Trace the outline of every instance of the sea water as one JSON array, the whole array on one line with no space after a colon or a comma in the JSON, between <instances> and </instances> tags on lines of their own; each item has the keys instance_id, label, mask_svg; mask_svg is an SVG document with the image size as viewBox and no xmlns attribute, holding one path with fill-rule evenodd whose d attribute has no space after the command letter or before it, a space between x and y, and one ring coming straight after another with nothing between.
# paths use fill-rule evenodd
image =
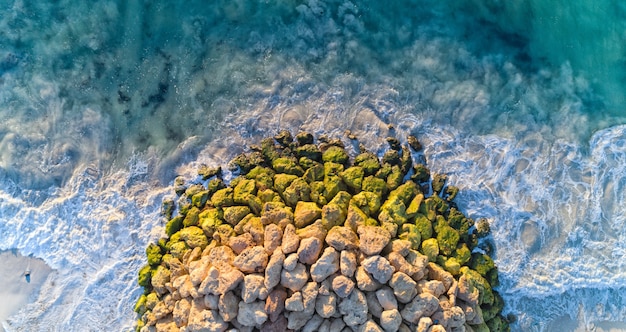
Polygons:
<instances>
[{"instance_id":1,"label":"sea water","mask_svg":"<svg viewBox=\"0 0 626 332\"><path fill-rule=\"evenodd\" d=\"M136 273L145 262L144 247L162 235L164 222L159 214L161 199L172 196L171 186L176 175L197 181L196 169L200 164L223 165L247 146L282 129L341 137L349 130L372 151L383 153L387 136L415 135L426 145L424 156L433 172L449 174L449 181L462 189L456 201L468 216L490 220L501 283L499 290L506 302L505 314L516 315L515 331L596 330L626 331L626 150L625 67L626 6L617 0L528 1L462 0L346 1L341 0L91 1L40 1L0 0L0 248L42 259L53 271L29 304L16 307L2 326L9 331L68 331L131 330L136 318L131 308L142 291L136 283Z\"/></svg>"}]
</instances>

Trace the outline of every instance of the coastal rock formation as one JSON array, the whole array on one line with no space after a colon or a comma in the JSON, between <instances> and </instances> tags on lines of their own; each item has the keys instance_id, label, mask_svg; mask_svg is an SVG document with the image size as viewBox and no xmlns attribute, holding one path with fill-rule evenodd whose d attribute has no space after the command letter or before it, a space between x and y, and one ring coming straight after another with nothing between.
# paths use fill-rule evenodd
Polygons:
<instances>
[{"instance_id":1,"label":"coastal rock formation","mask_svg":"<svg viewBox=\"0 0 626 332\"><path fill-rule=\"evenodd\" d=\"M266 139L248 153L237 156L231 163L230 169L241 173L227 184L220 177L222 172L202 166L199 172L199 183L188 186L178 182L177 192L180 196L176 203L167 200L166 236L146 249L148 264L139 271L138 281L145 291L136 304L138 331L422 331L508 331L508 323L501 315L503 301L493 287L497 286L497 271L491 258L478 249L478 238L488 236L488 226L482 220L479 229L457 209L453 201L459 189L448 185L446 175L435 175L431 182L429 171L421 163L413 167L411 150L393 138L388 139L393 149L380 160L372 152L361 151L352 162L341 141L321 138L316 146L311 134L301 133L294 138L286 131L273 138ZM414 136L408 140L412 148L422 147Z\"/></svg>"}]
</instances>

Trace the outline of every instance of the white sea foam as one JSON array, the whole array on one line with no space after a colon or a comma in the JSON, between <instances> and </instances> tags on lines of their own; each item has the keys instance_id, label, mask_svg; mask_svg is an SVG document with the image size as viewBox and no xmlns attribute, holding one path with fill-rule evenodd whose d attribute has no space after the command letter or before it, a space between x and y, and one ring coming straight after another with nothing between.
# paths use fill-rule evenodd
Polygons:
<instances>
[{"instance_id":1,"label":"white sea foam","mask_svg":"<svg viewBox=\"0 0 626 332\"><path fill-rule=\"evenodd\" d=\"M80 5L68 0L51 3L13 1L10 15L0 15L0 30L5 40L0 46L0 150L0 249L13 249L43 259L54 271L36 300L24 307L4 325L9 331L130 329L134 320L133 303L142 291L136 285L136 272L144 263L143 248L161 236L160 203L175 175L196 180L195 168L200 164L225 165L229 159L263 137L284 129L341 137L348 128L373 152L385 151L385 136L414 134L426 143L425 157L434 172L443 172L462 190L457 199L461 208L473 218L486 217L491 221L506 310L520 317L515 330L550 331L557 321L568 321L574 328L613 327L610 322L626 321L625 241L626 127L613 125L624 119L599 116L603 109L588 77L566 62L551 66L525 58L525 41L512 40L492 26L480 27L476 15L453 20L454 9L434 1L370 2L367 7L347 1L306 1L301 4L216 1L213 6L193 1L182 4L157 1L148 6L139 1L104 1ZM462 37L470 26L473 35ZM351 152L358 147L346 141Z\"/></svg>"}]
</instances>

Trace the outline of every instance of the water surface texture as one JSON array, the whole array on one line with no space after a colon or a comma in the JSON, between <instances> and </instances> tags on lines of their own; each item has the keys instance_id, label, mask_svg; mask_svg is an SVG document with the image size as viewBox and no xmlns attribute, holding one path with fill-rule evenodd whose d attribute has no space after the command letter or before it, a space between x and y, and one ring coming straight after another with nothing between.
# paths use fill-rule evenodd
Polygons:
<instances>
[{"instance_id":1,"label":"water surface texture","mask_svg":"<svg viewBox=\"0 0 626 332\"><path fill-rule=\"evenodd\" d=\"M249 145L282 129L342 137L347 128L373 151L384 152L386 136L417 135L426 146L425 155L431 170L448 174L450 182L461 188L457 203L471 217L491 220L506 312L518 316L514 331L593 330L625 330L626 314L626 91L626 5L617 0L537 0L515 1L480 0L326 1L317 0L115 1L0 1L0 250L18 250L21 254L42 259L54 271L43 284L40 293L1 324L8 331L64 331L131 330L136 316L131 310L141 291L136 283L136 272L145 262L144 247L161 236L163 223L159 215L161 199L170 195L174 176L181 175L192 181L199 164L222 165Z\"/></svg>"}]
</instances>

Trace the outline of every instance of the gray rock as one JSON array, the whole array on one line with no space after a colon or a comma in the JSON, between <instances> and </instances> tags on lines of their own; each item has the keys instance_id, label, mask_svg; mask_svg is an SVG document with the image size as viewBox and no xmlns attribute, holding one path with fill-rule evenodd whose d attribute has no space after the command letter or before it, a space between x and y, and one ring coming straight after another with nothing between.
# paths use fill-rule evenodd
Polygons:
<instances>
[{"instance_id":1,"label":"gray rock","mask_svg":"<svg viewBox=\"0 0 626 332\"><path fill-rule=\"evenodd\" d=\"M308 274L305 266L301 263L297 263L295 268L291 271L284 269L281 272L281 280L280 284L284 287L289 289L295 292L300 290L308 281Z\"/></svg>"},{"instance_id":2,"label":"gray rock","mask_svg":"<svg viewBox=\"0 0 626 332\"><path fill-rule=\"evenodd\" d=\"M292 253L288 255L287 255L283 263L283 269L287 270L288 271L292 271L296 266L298 262L298 256L296 253Z\"/></svg>"},{"instance_id":3,"label":"gray rock","mask_svg":"<svg viewBox=\"0 0 626 332\"><path fill-rule=\"evenodd\" d=\"M361 251L365 254L369 256L374 255L378 255L389 242L391 238L391 236L388 231L380 227L374 226L359 226L357 231L359 235L359 246Z\"/></svg>"},{"instance_id":4,"label":"gray rock","mask_svg":"<svg viewBox=\"0 0 626 332\"><path fill-rule=\"evenodd\" d=\"M316 262L312 264L311 269L311 277L313 281L320 282L322 281L332 274L339 270L339 253L335 249L331 247L327 247L321 256Z\"/></svg>"},{"instance_id":5,"label":"gray rock","mask_svg":"<svg viewBox=\"0 0 626 332\"><path fill-rule=\"evenodd\" d=\"M357 286L360 290L365 291L375 291L381 287L381 284L372 277L363 267L364 266L359 266L356 271L356 276Z\"/></svg>"},{"instance_id":6,"label":"gray rock","mask_svg":"<svg viewBox=\"0 0 626 332\"><path fill-rule=\"evenodd\" d=\"M443 284L441 281L437 280L420 280L417 284L417 288L419 293L425 293L423 292L429 293L433 295L438 298L445 293L445 289Z\"/></svg>"},{"instance_id":7,"label":"gray rock","mask_svg":"<svg viewBox=\"0 0 626 332\"><path fill-rule=\"evenodd\" d=\"M340 255L340 267L341 273L345 276L350 278L354 276L357 268L357 257L354 251L342 251Z\"/></svg>"},{"instance_id":8,"label":"gray rock","mask_svg":"<svg viewBox=\"0 0 626 332\"><path fill-rule=\"evenodd\" d=\"M289 311L304 311L304 305L302 296L301 292L294 292L290 297L285 300L285 309Z\"/></svg>"},{"instance_id":9,"label":"gray rock","mask_svg":"<svg viewBox=\"0 0 626 332\"><path fill-rule=\"evenodd\" d=\"M398 305L397 300L392 289L388 286L384 286L375 292L377 300L384 309L387 310L397 309Z\"/></svg>"},{"instance_id":10,"label":"gray rock","mask_svg":"<svg viewBox=\"0 0 626 332\"><path fill-rule=\"evenodd\" d=\"M336 311L337 297L334 293L331 293L327 295L318 295L316 300L315 307L316 312L320 317L325 318L329 318L334 315Z\"/></svg>"},{"instance_id":11,"label":"gray rock","mask_svg":"<svg viewBox=\"0 0 626 332\"><path fill-rule=\"evenodd\" d=\"M236 318L239 309L239 305L240 299L231 291L230 291L220 296L219 301L218 307L220 316L224 321L229 322Z\"/></svg>"},{"instance_id":12,"label":"gray rock","mask_svg":"<svg viewBox=\"0 0 626 332\"><path fill-rule=\"evenodd\" d=\"M278 288L271 291L266 300L265 305L265 310L269 317L270 321L274 322L282 315L285 308L285 302L287 298L287 293L283 288ZM285 328L286 326L286 320L285 322Z\"/></svg>"},{"instance_id":13,"label":"gray rock","mask_svg":"<svg viewBox=\"0 0 626 332\"><path fill-rule=\"evenodd\" d=\"M354 329L359 325L363 324L367 321L368 317L368 307L366 297L363 292L357 289L354 289L347 298L344 299L338 306L339 312L343 315L343 319L346 325Z\"/></svg>"},{"instance_id":14,"label":"gray rock","mask_svg":"<svg viewBox=\"0 0 626 332\"><path fill-rule=\"evenodd\" d=\"M405 306L401 313L403 319L411 323L416 324L419 322L420 318L427 316L430 316L434 313L439 309L439 300L431 294L425 293L416 295L411 302Z\"/></svg>"},{"instance_id":15,"label":"gray rock","mask_svg":"<svg viewBox=\"0 0 626 332\"><path fill-rule=\"evenodd\" d=\"M390 264L388 260L381 256L376 255L367 258L360 263L366 271L371 274L374 279L384 285L392 276L396 269Z\"/></svg>"},{"instance_id":16,"label":"gray rock","mask_svg":"<svg viewBox=\"0 0 626 332\"><path fill-rule=\"evenodd\" d=\"M297 252L299 261L303 263L311 265L317 261L321 252L322 248L322 241L317 238L313 237L311 238L305 238L300 241L300 245Z\"/></svg>"},{"instance_id":17,"label":"gray rock","mask_svg":"<svg viewBox=\"0 0 626 332\"><path fill-rule=\"evenodd\" d=\"M208 309L212 310L216 310L218 309L219 297L218 295L208 294L204 296L204 306Z\"/></svg>"},{"instance_id":18,"label":"gray rock","mask_svg":"<svg viewBox=\"0 0 626 332\"><path fill-rule=\"evenodd\" d=\"M346 326L346 325L342 318L336 318L331 321L330 330L332 332L339 332L343 330Z\"/></svg>"},{"instance_id":19,"label":"gray rock","mask_svg":"<svg viewBox=\"0 0 626 332\"><path fill-rule=\"evenodd\" d=\"M250 303L246 303L242 301L239 304L239 311L237 317L237 322L244 326L252 327L257 326L261 326L268 318L267 314L265 311L265 306L264 302L258 301Z\"/></svg>"},{"instance_id":20,"label":"gray rock","mask_svg":"<svg viewBox=\"0 0 626 332\"><path fill-rule=\"evenodd\" d=\"M187 331L201 331L220 332L225 332L228 328L228 323L225 322L215 310L208 310L196 311L192 310L189 315L188 320L187 327Z\"/></svg>"},{"instance_id":21,"label":"gray rock","mask_svg":"<svg viewBox=\"0 0 626 332\"><path fill-rule=\"evenodd\" d=\"M315 310L315 305L318 294L318 287L317 283L313 282L308 282L302 289L301 291L303 299L304 308L304 312L312 314Z\"/></svg>"},{"instance_id":22,"label":"gray rock","mask_svg":"<svg viewBox=\"0 0 626 332\"><path fill-rule=\"evenodd\" d=\"M271 290L280 283L282 269L284 264L285 256L281 249L276 249L272 254L270 258L267 266L265 270L265 275L264 284L267 290Z\"/></svg>"},{"instance_id":23,"label":"gray rock","mask_svg":"<svg viewBox=\"0 0 626 332\"><path fill-rule=\"evenodd\" d=\"M368 310L371 315L379 319L381 315L384 310L377 298L375 292L365 292L368 305Z\"/></svg>"},{"instance_id":24,"label":"gray rock","mask_svg":"<svg viewBox=\"0 0 626 332\"><path fill-rule=\"evenodd\" d=\"M313 315L313 317L309 320L307 322L302 328L302 332L314 332L318 330L318 329L324 321L325 320L321 317L317 315Z\"/></svg>"},{"instance_id":25,"label":"gray rock","mask_svg":"<svg viewBox=\"0 0 626 332\"><path fill-rule=\"evenodd\" d=\"M244 282L243 287L241 293L242 298L245 303L251 303L258 299L265 300L267 296L268 291L264 284L265 279L264 276L256 274L249 274L244 277Z\"/></svg>"},{"instance_id":26,"label":"gray rock","mask_svg":"<svg viewBox=\"0 0 626 332\"><path fill-rule=\"evenodd\" d=\"M347 277L342 275L340 275L335 277L332 281L332 288L335 293L341 298L345 298L349 296L353 290L355 285L354 281Z\"/></svg>"},{"instance_id":27,"label":"gray rock","mask_svg":"<svg viewBox=\"0 0 626 332\"><path fill-rule=\"evenodd\" d=\"M396 308L391 310L386 310L382 312L380 319L380 323L382 328L387 332L399 331L398 330L402 322L402 317L400 313Z\"/></svg>"}]
</instances>

